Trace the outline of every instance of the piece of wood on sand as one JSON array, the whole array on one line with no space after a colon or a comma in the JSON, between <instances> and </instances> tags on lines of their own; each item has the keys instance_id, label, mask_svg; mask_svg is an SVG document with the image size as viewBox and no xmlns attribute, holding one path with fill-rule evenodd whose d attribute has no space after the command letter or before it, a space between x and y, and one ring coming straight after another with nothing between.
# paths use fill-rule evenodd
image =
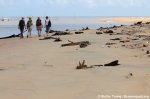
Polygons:
<instances>
[{"instance_id":1,"label":"piece of wood on sand","mask_svg":"<svg viewBox=\"0 0 150 99\"><path fill-rule=\"evenodd\" d=\"M85 64L85 60L83 60L82 64L79 60L79 65L75 68L78 69L85 69L92 68L94 67L89 67L86 65Z\"/></svg>"},{"instance_id":2,"label":"piece of wood on sand","mask_svg":"<svg viewBox=\"0 0 150 99\"><path fill-rule=\"evenodd\" d=\"M58 36L67 35L71 35L71 33L69 32L60 31L55 33L51 36Z\"/></svg>"},{"instance_id":3,"label":"piece of wood on sand","mask_svg":"<svg viewBox=\"0 0 150 99\"><path fill-rule=\"evenodd\" d=\"M76 46L76 45L79 45L82 48L82 46L85 47L85 45L90 45L90 42L89 41L73 42L68 40L68 42L71 42L66 44L62 44L61 46L63 47L65 47L65 46ZM84 45L84 46L83 45Z\"/></svg>"},{"instance_id":4,"label":"piece of wood on sand","mask_svg":"<svg viewBox=\"0 0 150 99\"><path fill-rule=\"evenodd\" d=\"M83 34L85 32L79 31L77 32L74 33L76 34Z\"/></svg>"},{"instance_id":5,"label":"piece of wood on sand","mask_svg":"<svg viewBox=\"0 0 150 99\"><path fill-rule=\"evenodd\" d=\"M55 42L63 41L59 38L58 38L50 36L51 37L45 37L41 39L38 40L45 40L54 39L54 43Z\"/></svg>"},{"instance_id":6,"label":"piece of wood on sand","mask_svg":"<svg viewBox=\"0 0 150 99\"><path fill-rule=\"evenodd\" d=\"M118 62L120 61L116 60L114 61L113 61L107 64L104 64L104 66L116 66L121 65L117 63L120 63Z\"/></svg>"}]
</instances>

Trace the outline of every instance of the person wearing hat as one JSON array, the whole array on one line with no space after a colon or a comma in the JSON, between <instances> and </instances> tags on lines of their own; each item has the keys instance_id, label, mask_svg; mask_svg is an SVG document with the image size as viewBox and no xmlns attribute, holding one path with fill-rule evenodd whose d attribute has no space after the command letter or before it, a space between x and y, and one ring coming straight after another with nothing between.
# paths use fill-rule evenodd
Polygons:
<instances>
[{"instance_id":1,"label":"person wearing hat","mask_svg":"<svg viewBox=\"0 0 150 99\"><path fill-rule=\"evenodd\" d=\"M38 33L39 38L41 36L41 32L43 27L42 22L39 16L38 19L36 21L36 26Z\"/></svg>"},{"instance_id":2,"label":"person wearing hat","mask_svg":"<svg viewBox=\"0 0 150 99\"><path fill-rule=\"evenodd\" d=\"M50 30L51 24L50 18L49 20L48 16L46 16L45 24L46 30L46 32L47 36Z\"/></svg>"},{"instance_id":3,"label":"person wearing hat","mask_svg":"<svg viewBox=\"0 0 150 99\"><path fill-rule=\"evenodd\" d=\"M29 19L27 23L28 35L26 36L31 38L31 37L32 33L31 35L33 23L32 22L32 18L30 16Z\"/></svg>"},{"instance_id":4,"label":"person wearing hat","mask_svg":"<svg viewBox=\"0 0 150 99\"><path fill-rule=\"evenodd\" d=\"M25 28L25 24L24 17L21 17L23 18L19 21L18 28L19 28L21 33L20 34L20 38L23 38L23 33Z\"/></svg>"}]
</instances>

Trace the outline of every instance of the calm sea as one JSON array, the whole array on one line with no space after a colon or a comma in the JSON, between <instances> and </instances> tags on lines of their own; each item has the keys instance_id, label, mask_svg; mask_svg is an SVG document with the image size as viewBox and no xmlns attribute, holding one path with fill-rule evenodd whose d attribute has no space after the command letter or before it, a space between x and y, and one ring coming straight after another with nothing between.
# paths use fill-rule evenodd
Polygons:
<instances>
[{"instance_id":1,"label":"calm sea","mask_svg":"<svg viewBox=\"0 0 150 99\"><path fill-rule=\"evenodd\" d=\"M63 31L67 29L71 30L75 30L82 29L82 27L89 27L91 29L96 29L100 27L110 27L116 25L121 25L121 23L117 23L105 22L99 22L99 19L104 18L106 17L50 17L51 21L52 21L52 25L51 29L54 30ZM9 17L7 18L6 18L7 19L3 21L1 20L5 18L1 18L0 19L0 37L3 37L8 36L14 34L18 34L21 32L18 29L18 23L20 19L20 17ZM33 29L32 33L35 35L37 35L36 26L35 28L35 23L37 18L35 17L33 17ZM45 18L43 17L41 18L44 25L44 22ZM45 28L43 28L43 33L45 33ZM29 18L25 18L26 23L28 19ZM27 32L25 32L24 35L27 35Z\"/></svg>"}]
</instances>

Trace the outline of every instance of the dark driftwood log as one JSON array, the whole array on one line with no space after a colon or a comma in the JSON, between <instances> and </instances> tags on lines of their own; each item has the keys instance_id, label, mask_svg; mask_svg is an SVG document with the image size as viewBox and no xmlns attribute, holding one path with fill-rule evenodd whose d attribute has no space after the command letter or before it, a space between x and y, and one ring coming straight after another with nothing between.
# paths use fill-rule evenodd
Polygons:
<instances>
[{"instance_id":1,"label":"dark driftwood log","mask_svg":"<svg viewBox=\"0 0 150 99\"><path fill-rule=\"evenodd\" d=\"M60 32L57 32L51 36L59 36L66 35L70 35L72 33L68 32L64 32L58 31Z\"/></svg>"},{"instance_id":2,"label":"dark driftwood log","mask_svg":"<svg viewBox=\"0 0 150 99\"><path fill-rule=\"evenodd\" d=\"M104 65L93 65L90 67L102 67Z\"/></svg>"},{"instance_id":3,"label":"dark driftwood log","mask_svg":"<svg viewBox=\"0 0 150 99\"><path fill-rule=\"evenodd\" d=\"M56 42L63 41L59 38L56 38L51 36L49 37L45 37L41 39L38 40L44 40L55 39L54 42Z\"/></svg>"},{"instance_id":4,"label":"dark driftwood log","mask_svg":"<svg viewBox=\"0 0 150 99\"><path fill-rule=\"evenodd\" d=\"M113 45L117 43L111 43L109 42L104 45Z\"/></svg>"},{"instance_id":5,"label":"dark driftwood log","mask_svg":"<svg viewBox=\"0 0 150 99\"><path fill-rule=\"evenodd\" d=\"M62 44L61 46L63 47L68 46L72 46L79 45L84 43L85 44L90 45L90 42L88 41L76 42L68 41L72 43Z\"/></svg>"},{"instance_id":6,"label":"dark driftwood log","mask_svg":"<svg viewBox=\"0 0 150 99\"><path fill-rule=\"evenodd\" d=\"M135 25L142 25L142 21L139 22L135 23L133 24Z\"/></svg>"},{"instance_id":7,"label":"dark driftwood log","mask_svg":"<svg viewBox=\"0 0 150 99\"><path fill-rule=\"evenodd\" d=\"M20 37L20 34L17 35L13 34L13 35L5 37L0 38L1 39L6 39L11 38Z\"/></svg>"},{"instance_id":8,"label":"dark driftwood log","mask_svg":"<svg viewBox=\"0 0 150 99\"><path fill-rule=\"evenodd\" d=\"M57 38L53 41L56 42L58 42L63 41L59 38Z\"/></svg>"},{"instance_id":9,"label":"dark driftwood log","mask_svg":"<svg viewBox=\"0 0 150 99\"><path fill-rule=\"evenodd\" d=\"M95 33L99 35L100 34L104 34L101 32L97 32Z\"/></svg>"},{"instance_id":10,"label":"dark driftwood log","mask_svg":"<svg viewBox=\"0 0 150 99\"><path fill-rule=\"evenodd\" d=\"M117 63L120 61L116 60L114 61L113 61L107 64L104 64L104 66L116 66L121 65Z\"/></svg>"},{"instance_id":11,"label":"dark driftwood log","mask_svg":"<svg viewBox=\"0 0 150 99\"><path fill-rule=\"evenodd\" d=\"M107 30L105 31L104 32L104 33L109 34L115 33L112 31L114 30Z\"/></svg>"},{"instance_id":12,"label":"dark driftwood log","mask_svg":"<svg viewBox=\"0 0 150 99\"><path fill-rule=\"evenodd\" d=\"M82 32L78 31L80 32L75 32L75 34L83 34L85 32Z\"/></svg>"},{"instance_id":13,"label":"dark driftwood log","mask_svg":"<svg viewBox=\"0 0 150 99\"><path fill-rule=\"evenodd\" d=\"M115 38L113 39L109 39L111 40L115 40L113 41L118 40L122 40L119 38Z\"/></svg>"},{"instance_id":14,"label":"dark driftwood log","mask_svg":"<svg viewBox=\"0 0 150 99\"><path fill-rule=\"evenodd\" d=\"M41 39L38 40L48 40L53 38L51 37L45 37Z\"/></svg>"},{"instance_id":15,"label":"dark driftwood log","mask_svg":"<svg viewBox=\"0 0 150 99\"><path fill-rule=\"evenodd\" d=\"M61 31L51 30L50 29L49 33L59 32Z\"/></svg>"}]
</instances>

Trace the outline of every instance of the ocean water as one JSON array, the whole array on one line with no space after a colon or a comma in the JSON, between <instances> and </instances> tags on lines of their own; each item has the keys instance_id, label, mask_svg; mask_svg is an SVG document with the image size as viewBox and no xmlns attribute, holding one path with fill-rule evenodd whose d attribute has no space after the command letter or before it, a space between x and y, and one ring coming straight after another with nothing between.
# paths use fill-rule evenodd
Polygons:
<instances>
[{"instance_id":1,"label":"ocean water","mask_svg":"<svg viewBox=\"0 0 150 99\"><path fill-rule=\"evenodd\" d=\"M105 18L103 17L50 17L52 24L52 25L51 29L54 30L63 31L67 29L72 30L78 30L83 28L81 27L89 27L91 29L96 29L100 27L110 27L116 25L120 25L123 23L117 23L105 22L101 22L97 21L101 18ZM20 19L20 17L10 17L8 18L9 20L2 21L3 18L0 18L0 37L4 37L14 34L19 34L20 32L20 30L18 28L18 23ZM33 28L32 33L33 35L37 35L36 26L35 28L35 23L37 18L35 17L32 18L33 22ZM41 18L44 25L44 22L45 18L43 17ZM45 28L43 28L42 32L45 33ZM26 23L28 19L29 18L25 18ZM24 34L26 37L27 33L27 32L25 32Z\"/></svg>"}]
</instances>

